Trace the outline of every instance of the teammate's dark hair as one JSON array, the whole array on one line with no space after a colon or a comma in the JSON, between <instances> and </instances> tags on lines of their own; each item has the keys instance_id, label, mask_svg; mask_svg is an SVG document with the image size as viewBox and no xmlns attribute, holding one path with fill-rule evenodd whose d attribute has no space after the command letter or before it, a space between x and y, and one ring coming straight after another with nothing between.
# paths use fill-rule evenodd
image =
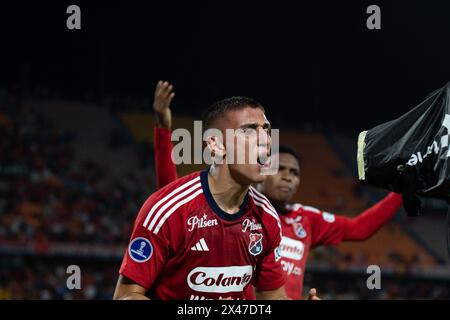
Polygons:
<instances>
[{"instance_id":1,"label":"teammate's dark hair","mask_svg":"<svg viewBox=\"0 0 450 320\"><path fill-rule=\"evenodd\" d=\"M220 118L224 116L227 112L239 110L245 108L245 107L258 108L265 112L265 110L261 104L257 101L251 98L247 97L240 96L236 96L221 100L215 103L208 108L204 113L202 119L203 125L203 129L205 130L213 127L215 121Z\"/></svg>"},{"instance_id":2,"label":"teammate's dark hair","mask_svg":"<svg viewBox=\"0 0 450 320\"><path fill-rule=\"evenodd\" d=\"M301 158L295 150L285 145L280 145L279 148L279 154L284 153L290 154L291 155L296 159L300 166L301 160Z\"/></svg>"}]
</instances>

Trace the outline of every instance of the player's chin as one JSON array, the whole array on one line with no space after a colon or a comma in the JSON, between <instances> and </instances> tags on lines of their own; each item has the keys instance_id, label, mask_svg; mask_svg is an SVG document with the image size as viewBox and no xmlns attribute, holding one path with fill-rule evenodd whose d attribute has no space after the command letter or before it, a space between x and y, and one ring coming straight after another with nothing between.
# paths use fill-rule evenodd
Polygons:
<instances>
[{"instance_id":1,"label":"player's chin","mask_svg":"<svg viewBox=\"0 0 450 320\"><path fill-rule=\"evenodd\" d=\"M267 176L262 174L259 165L255 164L242 164L238 165L230 165L230 169L232 174L236 181L240 181L240 183L250 185L262 183L264 182Z\"/></svg>"},{"instance_id":2,"label":"player's chin","mask_svg":"<svg viewBox=\"0 0 450 320\"><path fill-rule=\"evenodd\" d=\"M293 195L287 195L289 196L284 195L283 196L279 196L281 197L279 198L278 203L285 204L291 202Z\"/></svg>"},{"instance_id":3,"label":"player's chin","mask_svg":"<svg viewBox=\"0 0 450 320\"><path fill-rule=\"evenodd\" d=\"M265 180L266 176L259 174L260 175L256 176L252 179L252 184L256 184L263 183Z\"/></svg>"},{"instance_id":4,"label":"player's chin","mask_svg":"<svg viewBox=\"0 0 450 320\"><path fill-rule=\"evenodd\" d=\"M257 164L251 164L253 165L248 165L249 167L247 171L246 171L249 176L249 180L251 180L252 184L254 184L263 183L266 179L267 175L262 174L263 171L262 170L261 166Z\"/></svg>"},{"instance_id":5,"label":"player's chin","mask_svg":"<svg viewBox=\"0 0 450 320\"><path fill-rule=\"evenodd\" d=\"M237 181L241 181L241 183L250 184L255 184L262 183L266 180L266 176L262 174L260 169L258 165L252 164L244 164L242 165L237 165L233 167L234 174L233 174L236 178L238 177Z\"/></svg>"},{"instance_id":6,"label":"player's chin","mask_svg":"<svg viewBox=\"0 0 450 320\"><path fill-rule=\"evenodd\" d=\"M276 188L272 187L269 187L262 190L262 192L272 203L283 204L289 201L291 196L283 192L279 192Z\"/></svg>"},{"instance_id":7,"label":"player's chin","mask_svg":"<svg viewBox=\"0 0 450 320\"><path fill-rule=\"evenodd\" d=\"M285 194L287 193L274 192L270 194L265 195L270 199L271 202L278 203L285 203L289 201L291 197L292 196Z\"/></svg>"}]
</instances>

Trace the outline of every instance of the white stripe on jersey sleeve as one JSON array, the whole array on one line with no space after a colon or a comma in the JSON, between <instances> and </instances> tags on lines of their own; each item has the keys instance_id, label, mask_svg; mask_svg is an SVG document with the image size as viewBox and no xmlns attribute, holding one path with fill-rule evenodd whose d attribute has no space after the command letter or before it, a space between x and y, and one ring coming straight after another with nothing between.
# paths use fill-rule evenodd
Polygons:
<instances>
[{"instance_id":1,"label":"white stripe on jersey sleeve","mask_svg":"<svg viewBox=\"0 0 450 320\"><path fill-rule=\"evenodd\" d=\"M143 224L144 227L147 227L147 225L154 212L156 211L161 204L177 193L193 184L198 181L200 180L200 176L197 176L197 177L191 180L180 186L164 197L155 204L151 209L147 215L145 220Z\"/></svg>"},{"instance_id":2,"label":"white stripe on jersey sleeve","mask_svg":"<svg viewBox=\"0 0 450 320\"><path fill-rule=\"evenodd\" d=\"M258 196L254 191L255 191L255 189L251 187L249 191L250 191L250 195L251 195L253 199L256 199L265 204L267 209L272 212L276 220L280 221L279 217L276 211L270 203L267 198L266 198L259 193L262 197Z\"/></svg>"},{"instance_id":3,"label":"white stripe on jersey sleeve","mask_svg":"<svg viewBox=\"0 0 450 320\"><path fill-rule=\"evenodd\" d=\"M276 210L272 205L268 199L262 194L253 187L251 185L250 190L250 191L253 195L256 198L267 205L267 206L277 217L279 220Z\"/></svg>"},{"instance_id":4,"label":"white stripe on jersey sleeve","mask_svg":"<svg viewBox=\"0 0 450 320\"><path fill-rule=\"evenodd\" d=\"M291 204L286 204L286 209L290 211L297 211L304 206L300 205L302 204L297 203L293 203Z\"/></svg>"},{"instance_id":5,"label":"white stripe on jersey sleeve","mask_svg":"<svg viewBox=\"0 0 450 320\"><path fill-rule=\"evenodd\" d=\"M193 194L188 197L177 203L168 211L167 212L160 221L156 228L153 230L154 234L157 234L164 223L170 216L171 214L181 206L191 201L199 195L203 193L203 189L201 188L198 190Z\"/></svg>"},{"instance_id":6,"label":"white stripe on jersey sleeve","mask_svg":"<svg viewBox=\"0 0 450 320\"><path fill-rule=\"evenodd\" d=\"M278 216L272 212L268 210L266 206L261 202L260 202L254 198L252 194L251 195L253 199L253 202L258 206L262 207L265 212L269 214L276 219L278 227L279 227L280 232L280 236L282 237L282 233L281 224Z\"/></svg>"},{"instance_id":7,"label":"white stripe on jersey sleeve","mask_svg":"<svg viewBox=\"0 0 450 320\"><path fill-rule=\"evenodd\" d=\"M308 211L310 211L317 214L321 214L321 210L318 209L314 207L310 206L302 206L302 209Z\"/></svg>"},{"instance_id":8,"label":"white stripe on jersey sleeve","mask_svg":"<svg viewBox=\"0 0 450 320\"><path fill-rule=\"evenodd\" d=\"M185 197L192 192L199 188L201 188L201 184L200 182L179 194L174 197L164 205L160 208L153 218L148 228L148 230L152 231L152 229L163 212L176 202Z\"/></svg>"}]
</instances>

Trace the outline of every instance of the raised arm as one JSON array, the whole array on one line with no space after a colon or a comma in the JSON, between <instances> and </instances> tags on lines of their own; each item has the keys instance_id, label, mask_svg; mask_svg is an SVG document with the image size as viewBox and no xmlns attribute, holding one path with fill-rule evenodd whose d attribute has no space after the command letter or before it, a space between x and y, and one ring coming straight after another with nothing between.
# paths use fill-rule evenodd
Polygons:
<instances>
[{"instance_id":1,"label":"raised arm","mask_svg":"<svg viewBox=\"0 0 450 320\"><path fill-rule=\"evenodd\" d=\"M172 161L171 156L172 147L171 136L172 116L170 108L171 102L175 95L173 91L173 87L169 82L159 81L156 86L154 98L153 107L155 114L154 141L154 147L155 167L158 190L178 178L175 165Z\"/></svg>"},{"instance_id":2,"label":"raised arm","mask_svg":"<svg viewBox=\"0 0 450 320\"><path fill-rule=\"evenodd\" d=\"M402 195L394 193L389 193L386 197L356 217L354 218L348 218L343 238L344 241L362 241L367 239L374 234L395 215L402 205Z\"/></svg>"},{"instance_id":3,"label":"raised arm","mask_svg":"<svg viewBox=\"0 0 450 320\"><path fill-rule=\"evenodd\" d=\"M395 193L389 193L386 197L354 218L317 211L313 212L305 212L312 221L312 246L325 245L336 245L344 241L364 241L374 234L393 217L402 205L402 196Z\"/></svg>"}]
</instances>

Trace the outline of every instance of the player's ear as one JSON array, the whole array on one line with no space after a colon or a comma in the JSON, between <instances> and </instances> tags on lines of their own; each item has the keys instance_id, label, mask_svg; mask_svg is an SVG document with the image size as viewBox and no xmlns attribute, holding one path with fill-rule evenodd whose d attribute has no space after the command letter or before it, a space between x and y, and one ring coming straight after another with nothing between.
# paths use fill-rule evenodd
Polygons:
<instances>
[{"instance_id":1,"label":"player's ear","mask_svg":"<svg viewBox=\"0 0 450 320\"><path fill-rule=\"evenodd\" d=\"M216 164L222 164L226 154L226 149L223 143L223 138L222 133L220 130L216 129L208 129L206 133L205 131L206 136L206 145L212 158ZM215 132L210 132L210 130L215 130Z\"/></svg>"}]
</instances>

